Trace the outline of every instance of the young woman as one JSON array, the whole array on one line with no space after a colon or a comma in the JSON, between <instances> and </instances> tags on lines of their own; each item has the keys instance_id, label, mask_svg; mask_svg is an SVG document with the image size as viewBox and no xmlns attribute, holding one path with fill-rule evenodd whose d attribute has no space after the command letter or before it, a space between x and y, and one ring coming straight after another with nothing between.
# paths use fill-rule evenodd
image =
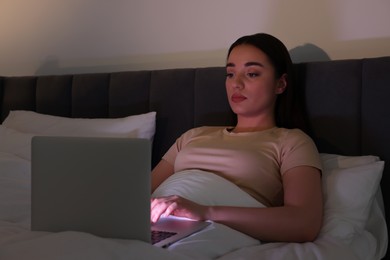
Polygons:
<instances>
[{"instance_id":1,"label":"young woman","mask_svg":"<svg viewBox=\"0 0 390 260\"><path fill-rule=\"evenodd\" d=\"M321 228L323 208L321 184L321 164L317 150L312 140L301 130L294 128L293 105L292 63L288 51L282 42L270 35L262 33L242 37L232 44L228 52L226 67L226 90L230 106L237 117L237 124L233 127L201 127L190 130L182 135L168 151L152 173L152 190L156 189L163 181L176 172L188 169L198 169L212 172L231 181L267 207L263 208L254 208L200 205L178 196L172 196L153 199L151 205L151 220L155 223L161 216L174 215L200 220L212 220L226 225L263 241L307 242L315 240Z\"/></svg>"}]
</instances>

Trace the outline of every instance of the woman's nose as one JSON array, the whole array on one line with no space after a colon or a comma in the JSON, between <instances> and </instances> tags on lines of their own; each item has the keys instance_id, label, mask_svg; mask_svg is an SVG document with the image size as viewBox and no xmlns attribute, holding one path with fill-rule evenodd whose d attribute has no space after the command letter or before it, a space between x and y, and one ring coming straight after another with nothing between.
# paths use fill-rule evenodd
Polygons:
<instances>
[{"instance_id":1,"label":"woman's nose","mask_svg":"<svg viewBox=\"0 0 390 260\"><path fill-rule=\"evenodd\" d=\"M241 76L237 75L238 76L234 77L234 81L233 86L235 88L241 88L239 89L243 88L244 84Z\"/></svg>"}]
</instances>

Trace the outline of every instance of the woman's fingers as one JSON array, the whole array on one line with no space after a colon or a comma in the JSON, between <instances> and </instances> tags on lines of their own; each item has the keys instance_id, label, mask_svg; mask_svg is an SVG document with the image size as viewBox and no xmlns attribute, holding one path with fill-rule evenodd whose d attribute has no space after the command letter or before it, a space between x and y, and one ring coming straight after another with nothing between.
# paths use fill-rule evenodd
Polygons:
<instances>
[{"instance_id":1,"label":"woman's fingers","mask_svg":"<svg viewBox=\"0 0 390 260\"><path fill-rule=\"evenodd\" d=\"M174 211L175 211L178 205L176 202L172 202L167 208L163 214L161 215L165 217L170 215L174 215Z\"/></svg>"},{"instance_id":2,"label":"woman's fingers","mask_svg":"<svg viewBox=\"0 0 390 260\"><path fill-rule=\"evenodd\" d=\"M155 224L161 216L165 217L166 216L173 215L181 217L185 217L193 219L201 220L205 218L205 210L206 210L205 206L198 204L184 198L175 195L163 197L153 199L151 203L151 221Z\"/></svg>"},{"instance_id":3,"label":"woman's fingers","mask_svg":"<svg viewBox=\"0 0 390 260\"><path fill-rule=\"evenodd\" d=\"M176 196L171 196L167 197L157 198L152 199L151 206L151 220L153 223L157 222L160 217L163 216L163 217L171 215L176 209L178 205L176 201L178 197Z\"/></svg>"}]
</instances>

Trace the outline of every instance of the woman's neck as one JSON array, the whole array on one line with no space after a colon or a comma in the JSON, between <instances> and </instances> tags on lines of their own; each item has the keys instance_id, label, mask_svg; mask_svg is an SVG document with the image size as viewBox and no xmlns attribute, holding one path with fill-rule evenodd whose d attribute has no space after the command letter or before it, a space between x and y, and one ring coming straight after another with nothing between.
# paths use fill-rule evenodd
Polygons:
<instances>
[{"instance_id":1,"label":"woman's neck","mask_svg":"<svg viewBox=\"0 0 390 260\"><path fill-rule=\"evenodd\" d=\"M238 118L238 120L237 125L230 131L235 133L246 132L254 132L266 130L275 127L276 125L275 121L273 119L261 120L254 120L242 119Z\"/></svg>"}]
</instances>

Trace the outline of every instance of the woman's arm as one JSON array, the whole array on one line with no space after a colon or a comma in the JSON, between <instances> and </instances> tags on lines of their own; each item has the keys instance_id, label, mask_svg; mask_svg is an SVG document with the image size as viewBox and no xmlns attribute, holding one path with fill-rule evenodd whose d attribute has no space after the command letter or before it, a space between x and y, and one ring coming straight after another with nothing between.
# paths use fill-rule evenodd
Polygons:
<instances>
[{"instance_id":1,"label":"woman's arm","mask_svg":"<svg viewBox=\"0 0 390 260\"><path fill-rule=\"evenodd\" d=\"M272 241L303 242L312 241L317 237L322 225L322 219L323 209L321 183L320 171L316 168L305 166L300 166L287 171L283 176L284 198L284 205L280 207L258 208L229 207L221 206L203 206L177 196L156 199L152 203L152 221L158 219L160 215L167 215L172 214L197 219L209 219L223 224L263 241Z\"/></svg>"},{"instance_id":2,"label":"woman's arm","mask_svg":"<svg viewBox=\"0 0 390 260\"><path fill-rule=\"evenodd\" d=\"M153 193L155 189L166 179L174 173L174 168L171 164L164 160L161 160L152 171L151 180L151 190Z\"/></svg>"},{"instance_id":3,"label":"woman's arm","mask_svg":"<svg viewBox=\"0 0 390 260\"><path fill-rule=\"evenodd\" d=\"M275 241L302 242L313 241L317 236L322 225L323 204L322 199L321 180L319 170L311 167L296 167L285 173L283 177L284 195L284 206L279 207L259 208L260 209L251 208L243 209L230 207L210 207L207 211L206 217L213 220L227 225L233 228L264 241Z\"/></svg>"}]
</instances>

